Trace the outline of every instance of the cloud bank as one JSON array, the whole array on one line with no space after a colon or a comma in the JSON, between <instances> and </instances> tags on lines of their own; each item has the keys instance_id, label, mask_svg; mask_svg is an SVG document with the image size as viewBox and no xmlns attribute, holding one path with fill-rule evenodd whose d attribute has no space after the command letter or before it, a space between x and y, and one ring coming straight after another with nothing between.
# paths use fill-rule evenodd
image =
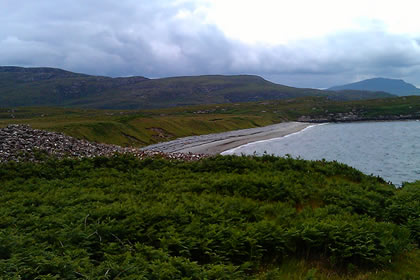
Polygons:
<instances>
[{"instance_id":1,"label":"cloud bank","mask_svg":"<svg viewBox=\"0 0 420 280\"><path fill-rule=\"evenodd\" d=\"M327 87L366 78L380 76L405 79L420 86L420 39L407 34L388 32L381 22L376 22L361 30L341 30L321 36L295 39L280 43L248 42L233 37L209 19L210 1L147 1L123 0L119 1L101 0L81 1L29 0L15 1L3 0L0 4L0 65L35 66L50 66L90 74L116 76L140 75L148 77L213 74L256 74L276 82L299 87Z\"/></svg>"}]
</instances>

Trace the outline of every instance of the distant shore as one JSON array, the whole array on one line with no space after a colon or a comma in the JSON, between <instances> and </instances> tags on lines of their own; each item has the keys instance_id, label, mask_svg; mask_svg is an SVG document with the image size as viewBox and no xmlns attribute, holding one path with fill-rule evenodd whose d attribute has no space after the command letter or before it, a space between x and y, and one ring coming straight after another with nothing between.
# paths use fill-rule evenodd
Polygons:
<instances>
[{"instance_id":1,"label":"distant shore","mask_svg":"<svg viewBox=\"0 0 420 280\"><path fill-rule=\"evenodd\" d=\"M303 122L286 122L262 127L238 130L214 134L186 137L167 142L164 142L142 148L145 150L155 150L169 153L173 152L215 155L234 148L253 142L281 137L300 131L309 126L314 125L313 123Z\"/></svg>"}]
</instances>

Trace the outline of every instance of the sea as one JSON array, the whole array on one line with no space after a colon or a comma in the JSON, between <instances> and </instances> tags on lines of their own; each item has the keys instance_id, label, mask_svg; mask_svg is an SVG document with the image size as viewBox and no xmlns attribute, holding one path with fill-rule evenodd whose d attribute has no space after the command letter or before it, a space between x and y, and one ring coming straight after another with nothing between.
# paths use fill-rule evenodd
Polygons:
<instances>
[{"instance_id":1,"label":"sea","mask_svg":"<svg viewBox=\"0 0 420 280\"><path fill-rule=\"evenodd\" d=\"M250 143L224 152L223 154L252 155L272 154L279 156L284 156L288 155L294 158L300 158L310 160L320 160L337 161L352 166L369 175L379 176L397 186L401 186L405 182L412 182L420 179L420 121L391 121L389 122L371 122L337 123L319 124L310 126L299 132L288 135L284 137Z\"/></svg>"}]
</instances>

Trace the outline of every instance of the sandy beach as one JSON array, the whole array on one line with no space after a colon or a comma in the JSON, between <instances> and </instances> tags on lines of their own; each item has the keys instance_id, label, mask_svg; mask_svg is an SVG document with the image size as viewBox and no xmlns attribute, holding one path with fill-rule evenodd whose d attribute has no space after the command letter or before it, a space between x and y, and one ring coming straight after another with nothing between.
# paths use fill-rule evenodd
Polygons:
<instances>
[{"instance_id":1,"label":"sandy beach","mask_svg":"<svg viewBox=\"0 0 420 280\"><path fill-rule=\"evenodd\" d=\"M220 133L180 138L172 141L155 144L142 148L145 150L154 150L164 152L189 153L215 155L248 143L275 138L282 137L289 134L297 132L313 124L310 123L300 122L285 122L281 123L262 127L238 130Z\"/></svg>"}]
</instances>

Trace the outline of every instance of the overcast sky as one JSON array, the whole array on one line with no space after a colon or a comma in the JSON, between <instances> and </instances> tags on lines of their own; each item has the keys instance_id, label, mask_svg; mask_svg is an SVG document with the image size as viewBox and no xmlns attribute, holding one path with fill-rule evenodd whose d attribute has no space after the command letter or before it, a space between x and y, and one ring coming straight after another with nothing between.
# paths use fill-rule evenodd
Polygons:
<instances>
[{"instance_id":1,"label":"overcast sky","mask_svg":"<svg viewBox=\"0 0 420 280\"><path fill-rule=\"evenodd\" d=\"M419 86L420 82L420 23L416 1L322 0L253 0L117 0L0 0L0 65L33 66L48 66L95 75L124 76L139 75L153 78L171 76L213 74L256 74L275 82L293 86L322 88L372 77L400 78Z\"/></svg>"}]
</instances>

